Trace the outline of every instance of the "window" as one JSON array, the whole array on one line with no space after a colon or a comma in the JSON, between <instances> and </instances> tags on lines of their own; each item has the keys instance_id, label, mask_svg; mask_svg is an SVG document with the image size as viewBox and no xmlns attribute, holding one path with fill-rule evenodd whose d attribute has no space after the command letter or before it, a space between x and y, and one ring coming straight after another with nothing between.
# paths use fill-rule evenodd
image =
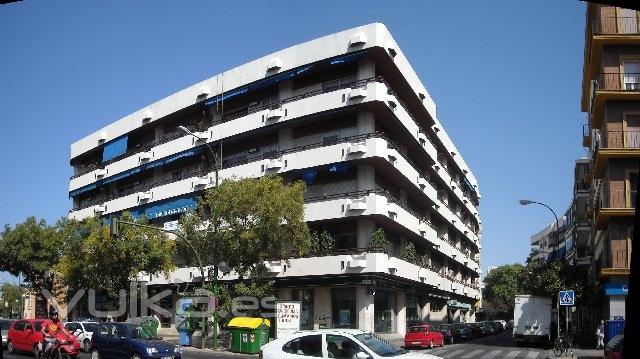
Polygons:
<instances>
[{"instance_id":1,"label":"window","mask_svg":"<svg viewBox=\"0 0 640 359\"><path fill-rule=\"evenodd\" d=\"M627 207L634 208L635 208L637 192L638 178L638 172L628 172L628 182L627 180L628 187L627 192L628 196L627 201L630 205Z\"/></svg>"},{"instance_id":2,"label":"window","mask_svg":"<svg viewBox=\"0 0 640 359\"><path fill-rule=\"evenodd\" d=\"M330 335L328 334L326 338L327 344L327 350L329 358L343 359L350 359L355 357L358 353L362 352L367 353L361 346L351 339L343 336L335 335Z\"/></svg>"},{"instance_id":3,"label":"window","mask_svg":"<svg viewBox=\"0 0 640 359\"><path fill-rule=\"evenodd\" d=\"M310 335L301 337L290 341L283 346L282 350L287 353L299 355L303 355L315 357L322 357L322 337L319 333L318 335Z\"/></svg>"},{"instance_id":4,"label":"window","mask_svg":"<svg viewBox=\"0 0 640 359\"><path fill-rule=\"evenodd\" d=\"M624 61L623 64L624 76L623 74L624 82L624 90L640 90L640 62L636 61Z\"/></svg>"},{"instance_id":5,"label":"window","mask_svg":"<svg viewBox=\"0 0 640 359\"><path fill-rule=\"evenodd\" d=\"M14 330L19 331L24 331L26 323L27 322L21 321L19 322L17 322L14 326Z\"/></svg>"}]
</instances>

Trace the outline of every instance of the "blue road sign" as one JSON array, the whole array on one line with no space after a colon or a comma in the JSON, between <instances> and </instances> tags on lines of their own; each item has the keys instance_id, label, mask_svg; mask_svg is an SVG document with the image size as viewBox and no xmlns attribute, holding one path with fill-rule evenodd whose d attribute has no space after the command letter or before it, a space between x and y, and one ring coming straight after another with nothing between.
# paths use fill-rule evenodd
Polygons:
<instances>
[{"instance_id":1,"label":"blue road sign","mask_svg":"<svg viewBox=\"0 0 640 359\"><path fill-rule=\"evenodd\" d=\"M566 290L564 291L560 291L559 294L559 305L564 306L574 306L575 304L575 294L573 290Z\"/></svg>"}]
</instances>

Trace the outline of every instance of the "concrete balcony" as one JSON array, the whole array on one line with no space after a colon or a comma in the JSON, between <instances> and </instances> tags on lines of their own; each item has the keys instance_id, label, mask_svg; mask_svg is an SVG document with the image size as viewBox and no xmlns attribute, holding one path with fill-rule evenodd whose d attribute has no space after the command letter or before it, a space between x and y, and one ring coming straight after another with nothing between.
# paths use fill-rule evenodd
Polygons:
<instances>
[{"instance_id":1,"label":"concrete balcony","mask_svg":"<svg viewBox=\"0 0 640 359\"><path fill-rule=\"evenodd\" d=\"M478 290L470 286L466 286L460 283L451 281L440 274L428 268L424 268L389 255L381 253L356 252L358 253L337 254L319 257L292 258L287 261L274 261L265 263L274 279L317 276L322 276L326 278L348 274L376 274L389 275L411 281L417 284L422 284L451 293L473 298L479 294ZM159 276L151 278L149 285L158 285L183 282L197 282L200 270L193 268L180 268L171 273L167 277ZM219 279L223 281L234 280L238 278L237 273L220 274Z\"/></svg>"}]
</instances>

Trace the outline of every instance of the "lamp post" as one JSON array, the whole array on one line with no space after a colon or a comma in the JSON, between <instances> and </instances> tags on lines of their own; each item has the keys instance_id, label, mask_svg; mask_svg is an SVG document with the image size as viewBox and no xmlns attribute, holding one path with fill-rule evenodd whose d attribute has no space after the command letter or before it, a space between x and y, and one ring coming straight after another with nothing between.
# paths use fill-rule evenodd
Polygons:
<instances>
[{"instance_id":1,"label":"lamp post","mask_svg":"<svg viewBox=\"0 0 640 359\"><path fill-rule=\"evenodd\" d=\"M214 271L212 281L214 291L214 295L216 299L216 309L214 310L213 321L213 341L212 346L214 350L217 350L218 343L217 336L217 320L218 280L218 271L219 271L217 259L217 244L218 220L213 221L214 226L213 241L213 251L214 255L213 266ZM218 160L217 155L205 138L199 136L190 131L189 129L183 126L178 126L178 129L184 133L204 142L204 143L211 157L215 180L215 185L218 189L219 182L218 163L217 165ZM203 327L203 340L202 348L206 347L205 346L204 325Z\"/></svg>"},{"instance_id":2,"label":"lamp post","mask_svg":"<svg viewBox=\"0 0 640 359\"><path fill-rule=\"evenodd\" d=\"M555 228L557 238L556 245L557 247L559 240L560 242L559 222L558 218L554 210L546 204L530 200L524 199L520 199L522 200L519 200L520 205L524 205L523 206L531 204L537 204L545 207L550 210L553 214L556 221L556 230ZM557 304L556 308L557 312L557 335L561 334L559 332L560 325L559 320L559 297L557 300Z\"/></svg>"}]
</instances>

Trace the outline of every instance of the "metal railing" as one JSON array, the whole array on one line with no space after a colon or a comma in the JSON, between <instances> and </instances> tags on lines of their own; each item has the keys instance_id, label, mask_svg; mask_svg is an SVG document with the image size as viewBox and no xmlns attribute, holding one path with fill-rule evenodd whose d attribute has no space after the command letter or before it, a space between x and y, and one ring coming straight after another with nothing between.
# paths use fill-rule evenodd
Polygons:
<instances>
[{"instance_id":1,"label":"metal railing","mask_svg":"<svg viewBox=\"0 0 640 359\"><path fill-rule=\"evenodd\" d=\"M591 30L593 35L604 34L636 34L640 33L639 30L638 17L597 17L591 19Z\"/></svg>"},{"instance_id":2,"label":"metal railing","mask_svg":"<svg viewBox=\"0 0 640 359\"><path fill-rule=\"evenodd\" d=\"M640 91L640 73L632 72L611 72L609 73L600 73L596 75L596 83L595 90L613 90L636 91Z\"/></svg>"}]
</instances>

